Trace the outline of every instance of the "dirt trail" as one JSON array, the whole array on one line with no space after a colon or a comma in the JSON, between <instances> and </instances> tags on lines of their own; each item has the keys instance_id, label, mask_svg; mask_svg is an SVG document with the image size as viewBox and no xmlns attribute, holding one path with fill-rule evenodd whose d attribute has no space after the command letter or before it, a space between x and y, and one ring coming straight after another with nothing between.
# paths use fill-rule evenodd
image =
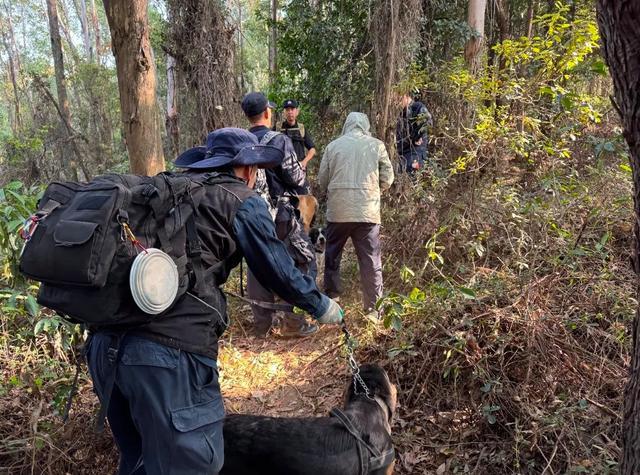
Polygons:
<instances>
[{"instance_id":1,"label":"dirt trail","mask_svg":"<svg viewBox=\"0 0 640 475\"><path fill-rule=\"evenodd\" d=\"M341 346L341 334L338 328L322 328L315 335L302 339L285 339L274 337L259 339L246 335L249 331L247 309L242 309L245 318L239 319L236 311L236 323L221 343L219 357L220 380L227 413L246 413L279 416L302 416L325 415L333 406L338 405L349 379L347 365Z\"/></svg>"}]
</instances>

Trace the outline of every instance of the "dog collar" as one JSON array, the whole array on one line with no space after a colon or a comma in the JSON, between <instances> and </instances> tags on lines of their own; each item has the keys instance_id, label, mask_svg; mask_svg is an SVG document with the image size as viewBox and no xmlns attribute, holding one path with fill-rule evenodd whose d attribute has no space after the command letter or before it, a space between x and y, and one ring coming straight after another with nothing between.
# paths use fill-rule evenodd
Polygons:
<instances>
[{"instance_id":1,"label":"dog collar","mask_svg":"<svg viewBox=\"0 0 640 475\"><path fill-rule=\"evenodd\" d=\"M391 464L395 458L395 451L393 447L383 453L364 440L360 433L353 424L347 415L340 408L334 408L330 411L330 415L338 419L344 427L356 440L356 445L360 462L360 475L365 475L373 471L387 466ZM370 453L370 457L364 457L363 448Z\"/></svg>"}]
</instances>

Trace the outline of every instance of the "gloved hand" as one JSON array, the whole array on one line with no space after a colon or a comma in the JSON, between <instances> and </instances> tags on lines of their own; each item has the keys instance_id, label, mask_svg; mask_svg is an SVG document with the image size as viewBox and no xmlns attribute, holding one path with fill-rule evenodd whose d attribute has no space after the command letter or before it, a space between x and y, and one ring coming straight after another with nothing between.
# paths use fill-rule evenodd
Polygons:
<instances>
[{"instance_id":1,"label":"gloved hand","mask_svg":"<svg viewBox=\"0 0 640 475\"><path fill-rule=\"evenodd\" d=\"M317 322L321 324L339 324L343 321L344 313L343 309L332 299L328 299L330 300L329 307L322 316L317 319Z\"/></svg>"}]
</instances>

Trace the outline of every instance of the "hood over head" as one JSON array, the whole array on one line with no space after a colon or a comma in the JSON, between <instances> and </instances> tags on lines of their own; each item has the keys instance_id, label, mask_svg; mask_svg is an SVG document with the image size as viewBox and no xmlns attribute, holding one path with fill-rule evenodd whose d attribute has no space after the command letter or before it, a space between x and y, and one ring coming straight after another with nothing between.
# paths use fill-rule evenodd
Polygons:
<instances>
[{"instance_id":1,"label":"hood over head","mask_svg":"<svg viewBox=\"0 0 640 475\"><path fill-rule=\"evenodd\" d=\"M347 117L344 124L342 131L343 135L351 133L359 133L367 135L370 135L370 123L368 118L366 114L359 112L351 112Z\"/></svg>"}]
</instances>

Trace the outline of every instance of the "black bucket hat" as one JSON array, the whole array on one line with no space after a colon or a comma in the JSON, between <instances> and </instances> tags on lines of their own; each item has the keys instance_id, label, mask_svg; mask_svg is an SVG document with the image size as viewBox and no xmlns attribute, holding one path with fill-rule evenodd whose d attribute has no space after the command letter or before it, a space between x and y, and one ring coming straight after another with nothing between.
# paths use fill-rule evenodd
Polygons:
<instances>
[{"instance_id":1,"label":"black bucket hat","mask_svg":"<svg viewBox=\"0 0 640 475\"><path fill-rule=\"evenodd\" d=\"M208 134L206 146L197 146L182 153L174 162L178 168L199 169L216 168L224 166L249 166L256 165L260 168L269 168L279 165L285 157L281 149L272 146L259 144L255 135L243 129L229 127L216 130Z\"/></svg>"}]
</instances>

